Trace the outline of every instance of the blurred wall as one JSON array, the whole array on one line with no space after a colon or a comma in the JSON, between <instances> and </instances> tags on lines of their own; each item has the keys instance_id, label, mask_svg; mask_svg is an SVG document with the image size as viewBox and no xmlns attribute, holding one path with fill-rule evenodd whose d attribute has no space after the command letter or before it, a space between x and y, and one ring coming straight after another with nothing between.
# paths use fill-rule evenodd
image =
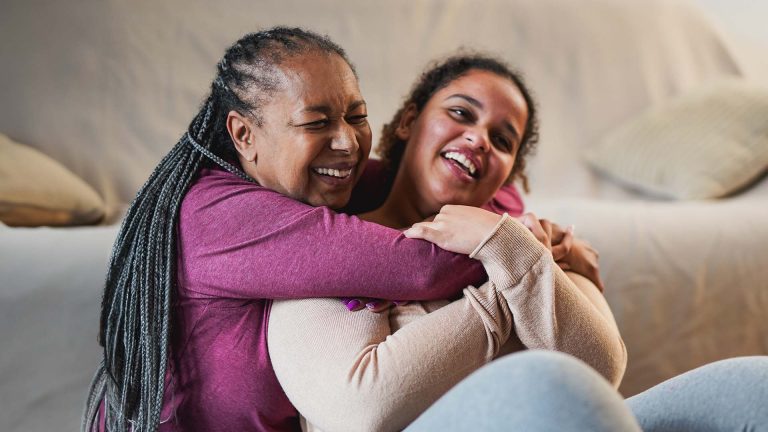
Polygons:
<instances>
[{"instance_id":1,"label":"blurred wall","mask_svg":"<svg viewBox=\"0 0 768 432\"><path fill-rule=\"evenodd\" d=\"M765 22L768 18L768 2L763 0L696 0L696 2L718 21L723 28L734 35L754 43L761 43L768 46L768 27Z\"/></svg>"},{"instance_id":2,"label":"blurred wall","mask_svg":"<svg viewBox=\"0 0 768 432\"><path fill-rule=\"evenodd\" d=\"M358 68L375 136L426 61L466 45L500 55L525 72L541 103L542 145L530 168L537 191L561 194L590 194L601 185L578 163L579 150L609 129L652 103L721 74L741 75L744 68L710 26L720 13L709 8L713 20L703 18L695 0L489 0L399 0L350 2L346 0L231 0L215 3L203 0L69 0L2 0L0 15L0 132L43 151L92 184L109 204L120 205L130 200L161 156L176 142L203 98L224 48L245 32L278 24L306 26L328 34L346 48Z\"/></svg>"}]
</instances>

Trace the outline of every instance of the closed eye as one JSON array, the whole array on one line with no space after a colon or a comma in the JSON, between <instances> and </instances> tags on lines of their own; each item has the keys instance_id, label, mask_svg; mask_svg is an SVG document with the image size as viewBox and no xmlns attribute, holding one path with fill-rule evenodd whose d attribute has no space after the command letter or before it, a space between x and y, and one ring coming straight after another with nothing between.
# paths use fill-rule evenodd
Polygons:
<instances>
[{"instance_id":1,"label":"closed eye","mask_svg":"<svg viewBox=\"0 0 768 432\"><path fill-rule=\"evenodd\" d=\"M299 126L309 129L313 130L317 130L321 129L325 127L330 123L330 119L323 119L319 120L306 123L300 124Z\"/></svg>"},{"instance_id":2,"label":"closed eye","mask_svg":"<svg viewBox=\"0 0 768 432\"><path fill-rule=\"evenodd\" d=\"M347 118L347 123L355 125L359 125L363 124L367 122L367 114L361 114L363 115L359 115L351 116Z\"/></svg>"}]
</instances>

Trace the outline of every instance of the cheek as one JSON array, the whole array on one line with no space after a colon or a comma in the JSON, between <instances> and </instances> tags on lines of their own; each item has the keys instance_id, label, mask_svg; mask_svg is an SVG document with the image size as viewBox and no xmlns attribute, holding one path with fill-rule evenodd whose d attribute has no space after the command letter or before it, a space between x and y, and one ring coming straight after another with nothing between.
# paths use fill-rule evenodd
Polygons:
<instances>
[{"instance_id":1,"label":"cheek","mask_svg":"<svg viewBox=\"0 0 768 432\"><path fill-rule=\"evenodd\" d=\"M370 152L372 145L372 134L370 126L368 126L358 131L357 136L358 144L360 147L366 154Z\"/></svg>"},{"instance_id":2,"label":"cheek","mask_svg":"<svg viewBox=\"0 0 768 432\"><path fill-rule=\"evenodd\" d=\"M291 189L295 190L303 188L309 180L309 170L312 163L316 156L314 149L301 140L297 140L293 142L282 142L283 146L280 150L279 163L274 164L270 169L274 174L282 179L282 183Z\"/></svg>"},{"instance_id":3,"label":"cheek","mask_svg":"<svg viewBox=\"0 0 768 432\"><path fill-rule=\"evenodd\" d=\"M502 186L509 176L513 169L515 160L514 155L502 154L500 157L496 158L494 173L494 184L498 185L498 187Z\"/></svg>"},{"instance_id":4,"label":"cheek","mask_svg":"<svg viewBox=\"0 0 768 432\"><path fill-rule=\"evenodd\" d=\"M441 148L445 145L454 137L461 134L461 128L454 122L444 118L439 118L429 123L429 128L425 129L424 139L427 139L435 145Z\"/></svg>"},{"instance_id":5,"label":"cheek","mask_svg":"<svg viewBox=\"0 0 768 432\"><path fill-rule=\"evenodd\" d=\"M428 160L435 158L450 141L452 136L456 135L456 127L449 121L434 118L427 120L414 129L414 133L408 144L404 158L413 157L419 158L421 162L426 164Z\"/></svg>"}]
</instances>

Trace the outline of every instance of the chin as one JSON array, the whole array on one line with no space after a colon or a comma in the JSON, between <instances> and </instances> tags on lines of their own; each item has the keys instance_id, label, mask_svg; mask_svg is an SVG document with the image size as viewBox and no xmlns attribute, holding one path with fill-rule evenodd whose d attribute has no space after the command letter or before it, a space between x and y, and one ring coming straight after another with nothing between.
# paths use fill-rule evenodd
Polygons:
<instances>
[{"instance_id":1,"label":"chin","mask_svg":"<svg viewBox=\"0 0 768 432\"><path fill-rule=\"evenodd\" d=\"M438 210L444 205L467 205L469 206L474 205L474 201L471 197L471 195L465 194L457 194L455 189L450 188L449 190L434 191L437 192L433 194L433 201L436 203Z\"/></svg>"},{"instance_id":2,"label":"chin","mask_svg":"<svg viewBox=\"0 0 768 432\"><path fill-rule=\"evenodd\" d=\"M351 196L351 192L342 196L336 197L330 199L322 197L319 197L315 200L310 200L309 204L316 207L326 206L332 209L341 209L347 205Z\"/></svg>"}]
</instances>

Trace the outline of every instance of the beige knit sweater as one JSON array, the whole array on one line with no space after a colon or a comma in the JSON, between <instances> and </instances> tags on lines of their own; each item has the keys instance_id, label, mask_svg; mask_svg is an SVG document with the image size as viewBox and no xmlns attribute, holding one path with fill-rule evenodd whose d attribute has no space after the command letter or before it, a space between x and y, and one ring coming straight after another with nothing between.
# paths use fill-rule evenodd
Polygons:
<instances>
[{"instance_id":1,"label":"beige knit sweater","mask_svg":"<svg viewBox=\"0 0 768 432\"><path fill-rule=\"evenodd\" d=\"M470 256L482 261L490 280L479 288L468 286L460 300L413 303L378 314L363 311L350 313L338 299L316 299L275 301L270 315L268 341L271 359L280 382L289 398L303 416L305 430L344 431L386 431L403 429L442 395L469 374L499 355L525 349L557 350L573 355L595 368L615 386L619 384L626 366L626 350L610 310L603 297L589 280L576 274L565 273L555 264L549 251L518 221L505 215L490 235Z\"/></svg>"}]
</instances>

